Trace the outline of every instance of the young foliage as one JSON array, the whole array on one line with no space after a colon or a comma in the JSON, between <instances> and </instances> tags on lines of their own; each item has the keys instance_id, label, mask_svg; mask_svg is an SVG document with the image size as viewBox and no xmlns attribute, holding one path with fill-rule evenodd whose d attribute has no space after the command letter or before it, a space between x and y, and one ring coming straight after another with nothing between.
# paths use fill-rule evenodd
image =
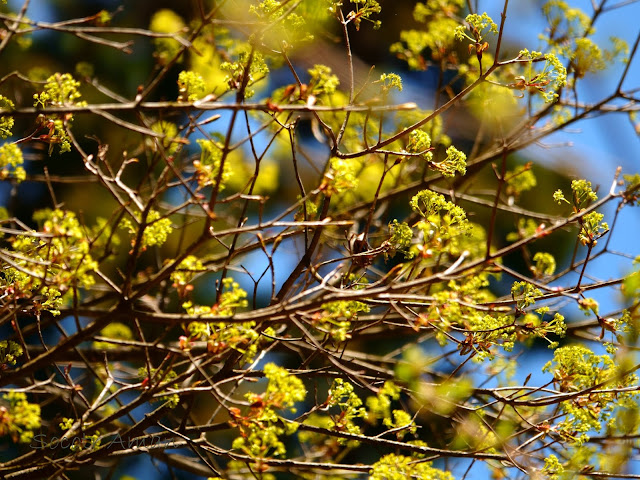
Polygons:
<instances>
[{"instance_id":1,"label":"young foliage","mask_svg":"<svg viewBox=\"0 0 640 480\"><path fill-rule=\"evenodd\" d=\"M270 480L297 478L313 480L500 478L617 478L638 470L640 415L636 346L640 330L640 274L634 245L640 174L606 167L606 158L624 158L625 131L617 125L611 152L583 147L575 160L566 148L589 125L623 112L631 135L637 134L637 33L607 25L608 19L635 18L633 3L547 1L523 18L510 2L439 0L390 5L372 0L245 0L133 8L125 3L92 12L90 3L51 1L51 9L2 2L0 52L6 72L0 80L0 384L0 477L15 479L126 475L138 459L153 460L156 476Z\"/></svg>"}]
</instances>

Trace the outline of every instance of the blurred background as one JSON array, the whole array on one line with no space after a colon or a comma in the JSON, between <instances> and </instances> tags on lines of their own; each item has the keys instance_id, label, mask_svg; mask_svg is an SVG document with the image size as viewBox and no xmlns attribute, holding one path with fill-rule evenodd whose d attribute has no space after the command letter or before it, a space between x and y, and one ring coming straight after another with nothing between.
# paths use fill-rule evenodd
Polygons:
<instances>
[{"instance_id":1,"label":"blurred background","mask_svg":"<svg viewBox=\"0 0 640 480\"><path fill-rule=\"evenodd\" d=\"M533 161L538 183L537 189L521 194L520 205L539 211L559 212L550 197L557 188L567 189L571 179L586 178L603 193L608 191L618 165L626 174L640 171L638 140L639 127L623 112L583 120L545 138L543 143L532 145L510 158L511 167ZM88 64L102 85L124 98L134 99L140 85L147 84L159 68L153 56L155 45L145 36L134 37L129 54L107 46L98 46L74 36L44 29L28 35L28 49L13 41L3 54L2 76L18 71L29 74L30 78L46 79L53 72L75 72ZM397 102L414 102L424 109L432 108L439 77L436 66L420 71L409 71L406 64L388 50L400 37L400 31L414 27L412 12L416 2L402 0L381 0L382 30L375 30L365 22L351 37L357 84L364 83L373 65L376 73L395 72L403 78L404 90L393 98ZM196 2L153 1L113 1L31 0L25 15L32 21L51 23L96 15L102 8L112 13L111 27L148 28L153 14L166 7L187 19L196 16ZM87 176L81 157L74 153L48 155L47 146L29 148L25 154L28 180L20 184L0 183L0 204L27 224L33 225L31 217L34 210L53 206L50 190L42 180L45 165L52 179ZM632 269L631 259L640 254L640 211L626 208L619 217L609 249L626 255L605 255L592 264L588 273L598 279L619 277ZM510 58L523 48L542 49L539 37L546 25L541 10L543 1L511 0L508 11L502 57ZM341 33L335 21L314 30L315 41L292 54L292 62L303 71L318 63L329 64L345 86L348 82L347 66ZM81 213L86 221L109 216L113 210L111 199L82 183L52 182L57 203ZM632 47L639 29L640 4L633 2L611 2L620 6L602 14L596 23L595 39L606 45L611 34L623 38ZM73 125L78 137L99 130L100 141L110 144L111 154L136 150L140 138L107 122L88 116L79 116ZM619 62L597 74L585 78L578 86L579 101L596 103L614 91L625 65ZM281 162L271 170L279 181L264 189L275 201L267 204L266 219L279 214L295 197L291 167ZM458 111L447 119L445 130L459 149L470 148L477 133L478 123L471 112ZM146 457L127 459L119 471L137 478L159 478L166 473ZM288 68L280 67L272 71L269 83L258 88L252 101L262 101L278 86L293 83L293 78ZM277 265L277 284L282 283L299 258L299 251L293 243L291 248L281 248L274 259ZM31 94L18 78L10 78L1 85L0 91L21 106L32 105ZM179 95L175 79L185 65L176 65L173 72L153 90L150 100L174 100ZM557 237L541 246L556 253L560 266L570 263L575 235L566 234L566 244L558 243ZM310 122L300 124L300 137L310 152L325 158L328 151L314 136ZM602 313L619 309L622 299L609 289L591 295L600 302ZM267 264L263 253L248 254L240 263L255 277L260 276ZM549 358L549 352L544 347L523 353L530 371L537 372ZM622 89L640 88L640 61L635 58ZM497 227L496 245L503 245L514 226L505 216ZM497 23L503 2L479 1L478 12L487 11ZM267 276L257 287L256 307L269 302L270 280ZM83 99L91 103L105 101L105 95L86 84L82 86ZM225 4L226 11L238 18L248 17L245 3L230 1ZM232 276L250 293L255 286L249 275L236 270ZM33 126L17 118L15 135L27 135ZM475 188L492 188L492 174L488 168ZM584 319L584 314L568 306L564 312L568 321ZM505 260L516 269L523 269L522 259L514 256ZM18 12L23 3L10 0L4 11ZM502 295L512 280L506 277L494 288ZM571 2L591 13L591 0ZM603 211L610 222L616 206L612 203ZM130 35L111 35L114 41L129 41ZM82 139L89 151L97 145L90 139ZM475 479L488 474L480 468ZM561 280L566 285L573 277L567 276ZM229 117L223 112L220 125ZM126 257L126 241L121 256ZM534 372L532 384L538 380ZM482 224L482 217L473 220Z\"/></svg>"}]
</instances>

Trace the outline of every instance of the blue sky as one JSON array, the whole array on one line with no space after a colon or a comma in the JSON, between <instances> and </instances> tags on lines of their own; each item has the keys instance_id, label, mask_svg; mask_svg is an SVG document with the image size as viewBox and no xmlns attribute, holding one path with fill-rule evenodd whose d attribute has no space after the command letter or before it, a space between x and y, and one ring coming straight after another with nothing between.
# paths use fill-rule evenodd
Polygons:
<instances>
[{"instance_id":1,"label":"blue sky","mask_svg":"<svg viewBox=\"0 0 640 480\"><path fill-rule=\"evenodd\" d=\"M533 160L542 162L547 166L561 169L576 177L584 177L601 187L601 191L608 191L616 166L622 166L625 173L640 172L640 155L639 140L625 114L611 114L602 117L581 122L546 139L544 146L532 146L525 152ZM537 37L544 27L540 21L539 2L523 0L511 0L505 34L510 41L532 49L540 48ZM597 24L596 39L606 40L612 34L625 38L631 46L639 29L640 4L632 4L605 14ZM640 255L640 210L626 209L620 222L616 227L612 248L634 255ZM611 92L616 83L621 66L585 81L580 93L585 101L597 100ZM630 262L617 257L609 256L607 261L594 264L593 274L603 279L621 275L630 268ZM28 15L33 19L51 21L54 15L45 0L33 0ZM640 58L632 63L625 87L632 88L640 86ZM496 1L479 2L481 9L486 6L490 15L497 21L502 2ZM247 258L245 263L253 273L261 272L260 262L264 260L264 255L256 253L254 258ZM592 293L602 304L603 313L614 306L617 299ZM147 459L141 465L141 471L133 473L142 478L151 471ZM591 0L571 1L587 10L591 11ZM541 367L547 361L538 355L533 361ZM604 210L607 215L607 220L611 221L614 205ZM293 267L290 261L282 270L289 270ZM22 2L12 1L14 8ZM610 5L621 1L610 1ZM508 19L520 19L513 22Z\"/></svg>"}]
</instances>

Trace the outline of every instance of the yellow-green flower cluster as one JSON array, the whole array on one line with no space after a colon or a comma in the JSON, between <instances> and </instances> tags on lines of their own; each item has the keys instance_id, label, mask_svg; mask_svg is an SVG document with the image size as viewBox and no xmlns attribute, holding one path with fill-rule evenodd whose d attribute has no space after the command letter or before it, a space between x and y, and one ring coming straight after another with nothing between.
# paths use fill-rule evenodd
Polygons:
<instances>
[{"instance_id":1,"label":"yellow-green flower cluster","mask_svg":"<svg viewBox=\"0 0 640 480\"><path fill-rule=\"evenodd\" d=\"M460 238L470 233L473 228L467 220L465 211L459 206L445 200L444 196L429 190L422 190L410 200L410 207L424 218L415 225L421 233L422 244L416 245L418 255L426 259L440 253L447 253L453 255L461 254L460 248L464 243Z\"/></svg>"},{"instance_id":2,"label":"yellow-green flower cluster","mask_svg":"<svg viewBox=\"0 0 640 480\"><path fill-rule=\"evenodd\" d=\"M454 46L454 38L452 34L459 25L454 17L459 12L463 5L463 0L457 0L445 1L440 0L422 3L418 1L414 7L413 16L415 21L421 25L421 29L402 30L400 34L400 41L391 45L390 49L391 53L395 53L397 57L407 62L410 69L415 70L427 70L428 63L423 53L427 50L435 61L447 60L455 63L456 57Z\"/></svg>"},{"instance_id":3,"label":"yellow-green flower cluster","mask_svg":"<svg viewBox=\"0 0 640 480\"><path fill-rule=\"evenodd\" d=\"M599 312L599 303L595 299L588 297L579 299L578 304L579 308L584 312L584 314L588 316L592 313L597 316Z\"/></svg>"},{"instance_id":4,"label":"yellow-green flower cluster","mask_svg":"<svg viewBox=\"0 0 640 480\"><path fill-rule=\"evenodd\" d=\"M626 203L633 205L638 199L638 193L640 190L640 174L636 173L637 174L623 174L624 184L624 190L623 195Z\"/></svg>"},{"instance_id":5,"label":"yellow-green flower cluster","mask_svg":"<svg viewBox=\"0 0 640 480\"><path fill-rule=\"evenodd\" d=\"M373 465L369 478L369 480L404 480L409 479L434 480L454 480L453 476L450 472L441 470L433 467L431 462L418 462L418 458L394 454L388 454L383 457Z\"/></svg>"},{"instance_id":6,"label":"yellow-green flower cluster","mask_svg":"<svg viewBox=\"0 0 640 480\"><path fill-rule=\"evenodd\" d=\"M327 405L330 407L338 407L340 410L340 414L331 416L330 428L340 432L345 432L355 434L361 434L360 428L353 422L357 418L361 418L366 416L366 409L362 407L363 403L354 391L353 385L341 379L335 379L328 393ZM338 439L339 443L344 444L349 443L344 439Z\"/></svg>"},{"instance_id":7,"label":"yellow-green flower cluster","mask_svg":"<svg viewBox=\"0 0 640 480\"><path fill-rule=\"evenodd\" d=\"M549 343L548 348L552 349L556 349L559 345L558 341L552 340L548 337L551 335L558 337L564 337L566 333L566 326L564 318L561 314L556 312L551 320L543 320L544 316L549 312L550 308L545 306L535 310L535 314L530 312L525 314L521 320L522 324L518 331L519 335L523 335L524 339L537 337L545 339Z\"/></svg>"},{"instance_id":8,"label":"yellow-green flower cluster","mask_svg":"<svg viewBox=\"0 0 640 480\"><path fill-rule=\"evenodd\" d=\"M466 222L466 214L462 208L452 203L445 200L444 196L430 190L423 190L411 198L410 205L413 210L425 218L428 218L439 215L448 215L450 219L450 224L462 224Z\"/></svg>"},{"instance_id":9,"label":"yellow-green flower cluster","mask_svg":"<svg viewBox=\"0 0 640 480\"><path fill-rule=\"evenodd\" d=\"M490 348L494 345L499 345L507 352L511 352L515 345L516 337L516 329L513 317L508 315L475 315L470 323L471 328L468 333L469 344L461 344L461 353L469 352L473 350L477 353L476 361L482 361L493 358L493 353Z\"/></svg>"},{"instance_id":10,"label":"yellow-green flower cluster","mask_svg":"<svg viewBox=\"0 0 640 480\"><path fill-rule=\"evenodd\" d=\"M335 341L342 342L350 338L349 331L351 327L351 322L357 318L360 312L368 313L371 310L367 304L357 301L338 301L327 303L322 305L322 310L314 315L313 319L313 323L316 328L329 334Z\"/></svg>"},{"instance_id":11,"label":"yellow-green flower cluster","mask_svg":"<svg viewBox=\"0 0 640 480\"><path fill-rule=\"evenodd\" d=\"M412 259L416 254L410 250L413 237L413 231L406 222L399 222L395 218L389 225L390 237L388 241L392 248L390 256L394 255L397 250L404 254L405 259Z\"/></svg>"},{"instance_id":12,"label":"yellow-green flower cluster","mask_svg":"<svg viewBox=\"0 0 640 480\"><path fill-rule=\"evenodd\" d=\"M461 41L466 38L473 42L481 42L485 36L490 33L495 34L499 32L496 24L486 12L483 12L482 15L474 14L468 14L464 21L470 26L473 32L473 37L467 34L464 26L458 26L454 31L454 36L457 40Z\"/></svg>"},{"instance_id":13,"label":"yellow-green flower cluster","mask_svg":"<svg viewBox=\"0 0 640 480\"><path fill-rule=\"evenodd\" d=\"M569 203L569 201L565 198L564 194L560 188L553 193L553 200L559 205L563 204L562 203L562 202Z\"/></svg>"},{"instance_id":14,"label":"yellow-green flower cluster","mask_svg":"<svg viewBox=\"0 0 640 480\"><path fill-rule=\"evenodd\" d=\"M4 180L10 177L14 178L18 182L23 181L26 177L26 172L22 166L24 162L22 151L17 145L9 143L0 146L0 180Z\"/></svg>"},{"instance_id":15,"label":"yellow-green flower cluster","mask_svg":"<svg viewBox=\"0 0 640 480\"><path fill-rule=\"evenodd\" d=\"M453 146L449 146L446 152L446 158L440 162L429 164L432 168L440 172L445 177L449 178L453 177L458 173L463 176L466 172L466 155L462 152L458 150Z\"/></svg>"},{"instance_id":16,"label":"yellow-green flower cluster","mask_svg":"<svg viewBox=\"0 0 640 480\"><path fill-rule=\"evenodd\" d=\"M32 218L41 225L41 232L47 235L37 237L26 235L19 235L12 241L12 248L23 256L15 260L19 268L8 267L5 271L2 287L11 288L16 295L24 295L28 292L38 292L43 296L33 304L37 310L44 309L57 314L62 301L61 297L75 287L89 287L96 283L92 273L97 267L97 263L93 259L89 250L92 245L85 229L81 226L74 213L69 211L44 209L36 212Z\"/></svg>"},{"instance_id":17,"label":"yellow-green flower cluster","mask_svg":"<svg viewBox=\"0 0 640 480\"><path fill-rule=\"evenodd\" d=\"M172 231L171 220L168 218L161 218L161 214L158 211L151 209L147 215L141 240L141 245L142 249L152 246L159 246L166 242L168 236ZM121 228L128 229L130 234L137 235L138 230L128 218L124 218L121 223ZM135 238L131 241L135 243Z\"/></svg>"},{"instance_id":18,"label":"yellow-green flower cluster","mask_svg":"<svg viewBox=\"0 0 640 480\"><path fill-rule=\"evenodd\" d=\"M516 305L519 310L521 310L534 304L536 300L536 298L542 295L541 291L533 285L524 281L517 281L512 284L511 292L512 298L516 301Z\"/></svg>"},{"instance_id":19,"label":"yellow-green flower cluster","mask_svg":"<svg viewBox=\"0 0 640 480\"><path fill-rule=\"evenodd\" d=\"M537 180L531 168L532 164L528 163L518 167L513 170L509 171L505 174L506 186L506 192L508 195L517 197L524 192L535 188L537 184Z\"/></svg>"},{"instance_id":20,"label":"yellow-green flower cluster","mask_svg":"<svg viewBox=\"0 0 640 480\"><path fill-rule=\"evenodd\" d=\"M10 435L12 439L15 443L30 443L34 435L34 431L40 428L41 424L41 417L40 406L37 404L28 403L26 393L11 391L3 396L3 400L8 403L8 407L0 407L0 435Z\"/></svg>"},{"instance_id":21,"label":"yellow-green flower cluster","mask_svg":"<svg viewBox=\"0 0 640 480\"><path fill-rule=\"evenodd\" d=\"M41 105L44 108L48 106L60 107L74 105L83 105L87 102L76 102L81 96L78 90L80 83L73 78L71 74L67 73L64 74L56 73L47 79L43 92L39 94L34 94L35 106Z\"/></svg>"},{"instance_id":22,"label":"yellow-green flower cluster","mask_svg":"<svg viewBox=\"0 0 640 480\"><path fill-rule=\"evenodd\" d=\"M185 28L184 20L177 14L173 11L168 9L161 9L152 16L149 29L153 32L168 34L177 34ZM165 64L174 59L182 47L177 40L169 37L154 38L153 42L155 46L155 56L161 64Z\"/></svg>"},{"instance_id":23,"label":"yellow-green flower cluster","mask_svg":"<svg viewBox=\"0 0 640 480\"><path fill-rule=\"evenodd\" d=\"M196 172L196 176L198 183L201 188L207 186L213 185L217 182L219 176L218 191L223 190L232 173L230 163L225 161L221 174L220 169L222 161L222 147L215 139L210 140L196 140L201 148L201 154L200 159L193 162Z\"/></svg>"},{"instance_id":24,"label":"yellow-green flower cluster","mask_svg":"<svg viewBox=\"0 0 640 480\"><path fill-rule=\"evenodd\" d=\"M178 127L174 123L163 120L155 122L151 125L151 130L156 133L162 135L162 137L156 140L151 140L147 142L151 148L153 152L158 150L157 142L159 142L167 153L171 155L177 151L180 145L178 134Z\"/></svg>"},{"instance_id":25,"label":"yellow-green flower cluster","mask_svg":"<svg viewBox=\"0 0 640 480\"><path fill-rule=\"evenodd\" d=\"M578 8L572 7L566 2L562 0L549 0L542 8L549 24L548 35L541 35L541 39L551 47L552 52L567 59L576 79L583 78L589 73L594 73L604 70L608 64L612 63L616 58L621 57L623 62L627 61L626 57L629 51L628 45L621 38L611 37L612 48L603 50L590 38L595 32L589 16Z\"/></svg>"},{"instance_id":26,"label":"yellow-green flower cluster","mask_svg":"<svg viewBox=\"0 0 640 480\"><path fill-rule=\"evenodd\" d=\"M332 158L330 162L330 170L325 176L324 182L326 190L330 193L340 193L358 188L358 179L356 175L357 162L346 159Z\"/></svg>"},{"instance_id":27,"label":"yellow-green flower cluster","mask_svg":"<svg viewBox=\"0 0 640 480\"><path fill-rule=\"evenodd\" d=\"M358 31L362 20L365 20L373 24L373 29L378 29L381 25L381 21L377 20L371 20L370 16L381 12L381 5L375 0L350 0L356 9L349 12L346 17L346 21L351 21L355 26Z\"/></svg>"},{"instance_id":28,"label":"yellow-green flower cluster","mask_svg":"<svg viewBox=\"0 0 640 480\"><path fill-rule=\"evenodd\" d=\"M309 92L317 97L323 95L330 95L334 93L339 85L339 80L337 76L332 73L332 69L325 65L317 64L308 70L310 78L308 88Z\"/></svg>"},{"instance_id":29,"label":"yellow-green flower cluster","mask_svg":"<svg viewBox=\"0 0 640 480\"><path fill-rule=\"evenodd\" d=\"M196 275L205 271L202 263L197 257L190 255L183 259L174 272L171 273L170 278L173 283L172 286L177 290L180 297L183 297L193 289L191 283Z\"/></svg>"},{"instance_id":30,"label":"yellow-green flower cluster","mask_svg":"<svg viewBox=\"0 0 640 480\"><path fill-rule=\"evenodd\" d=\"M203 77L199 74L192 71L180 71L178 78L178 83L179 93L178 102L193 102L201 98L205 91L206 86Z\"/></svg>"},{"instance_id":31,"label":"yellow-green flower cluster","mask_svg":"<svg viewBox=\"0 0 640 480\"><path fill-rule=\"evenodd\" d=\"M391 381L386 381L383 386L378 392L376 396L371 396L366 399L367 413L367 422L374 423L379 420L390 422L393 421L391 414L391 407L392 401L400 399L400 388Z\"/></svg>"},{"instance_id":32,"label":"yellow-green flower cluster","mask_svg":"<svg viewBox=\"0 0 640 480\"><path fill-rule=\"evenodd\" d=\"M234 314L237 308L243 308L247 307L248 303L246 299L247 295L246 291L241 288L238 283L228 277L223 280L223 290L219 298L218 303L211 307L195 306L190 302L185 302L182 307L191 315L199 315L205 317L211 317L230 316Z\"/></svg>"},{"instance_id":33,"label":"yellow-green flower cluster","mask_svg":"<svg viewBox=\"0 0 640 480\"><path fill-rule=\"evenodd\" d=\"M71 74L67 73L62 74L56 73L46 80L44 91L39 94L34 94L35 106L40 106L44 108L49 106L56 107L61 107L75 105L81 106L86 105L86 102L77 100L82 96L78 90L80 83L73 78ZM71 147L70 140L66 129L73 119L73 115L67 114L63 118L59 115L55 114L45 118L43 115L39 117L40 126L49 130L48 135L41 135L40 138L50 143L49 153L51 155L55 143L59 145L60 153L64 153L70 151Z\"/></svg>"},{"instance_id":34,"label":"yellow-green flower cluster","mask_svg":"<svg viewBox=\"0 0 640 480\"><path fill-rule=\"evenodd\" d=\"M573 180L571 184L571 189L573 193L573 202L577 210L587 207L591 203L597 201L598 198L596 194L592 189L591 182L582 179L580 180Z\"/></svg>"},{"instance_id":35,"label":"yellow-green flower cluster","mask_svg":"<svg viewBox=\"0 0 640 480\"><path fill-rule=\"evenodd\" d=\"M226 82L231 90L238 90L242 87L243 83L247 86L253 85L257 82L265 78L269 72L269 69L263 55L259 52L250 50L248 47L238 52L236 61L228 61L220 63L220 70L227 73ZM255 92L249 88L245 88L245 98L251 97Z\"/></svg>"},{"instance_id":36,"label":"yellow-green flower cluster","mask_svg":"<svg viewBox=\"0 0 640 480\"><path fill-rule=\"evenodd\" d=\"M571 59L571 66L573 67L573 71L577 78L583 78L587 73L604 70L606 66L601 49L589 38L579 38L575 40L575 50L572 58Z\"/></svg>"},{"instance_id":37,"label":"yellow-green flower cluster","mask_svg":"<svg viewBox=\"0 0 640 480\"><path fill-rule=\"evenodd\" d=\"M5 139L13 134L11 131L13 127L14 123L14 119L12 116L0 115L0 138ZM14 109L14 103L9 99L1 95L0 96L0 109L6 110L10 111Z\"/></svg>"},{"instance_id":38,"label":"yellow-green flower cluster","mask_svg":"<svg viewBox=\"0 0 640 480\"><path fill-rule=\"evenodd\" d=\"M398 409L392 411L392 418L386 418L383 420L383 424L391 429L395 432L397 438L400 440L408 433L414 434L417 432L417 428L410 414L404 410L396 410Z\"/></svg>"},{"instance_id":39,"label":"yellow-green flower cluster","mask_svg":"<svg viewBox=\"0 0 640 480\"><path fill-rule=\"evenodd\" d=\"M264 0L257 5L251 5L248 11L272 27L262 33L262 40L267 44L271 44L276 48L281 48L283 43L288 47L290 46L295 47L301 43L313 40L313 36L310 32L310 26L300 14L290 11L287 4L274 0Z\"/></svg>"},{"instance_id":40,"label":"yellow-green flower cluster","mask_svg":"<svg viewBox=\"0 0 640 480\"><path fill-rule=\"evenodd\" d=\"M589 16L579 8L569 6L565 0L549 0L542 6L542 13L546 16L550 26L549 35L550 39L557 38L576 37L591 33L589 30L590 22Z\"/></svg>"},{"instance_id":41,"label":"yellow-green flower cluster","mask_svg":"<svg viewBox=\"0 0 640 480\"><path fill-rule=\"evenodd\" d=\"M417 129L419 130L414 130L409 134L406 149L407 152L415 154L421 154L422 158L428 161L432 159L433 155L431 151L429 151L431 146L431 139L428 133L423 130Z\"/></svg>"},{"instance_id":42,"label":"yellow-green flower cluster","mask_svg":"<svg viewBox=\"0 0 640 480\"><path fill-rule=\"evenodd\" d=\"M388 93L392 89L394 88L401 92L403 88L402 80L400 76L394 73L382 74L378 82L381 84L381 88L384 93Z\"/></svg>"},{"instance_id":43,"label":"yellow-green flower cluster","mask_svg":"<svg viewBox=\"0 0 640 480\"><path fill-rule=\"evenodd\" d=\"M529 59L528 70L524 83L542 95L546 102L554 102L558 97L558 90L567 84L567 73L566 69L562 63L554 53L549 53L544 55L540 52L524 49L519 52L519 58L524 59ZM540 58L544 58L545 62L541 71L533 71L533 61ZM548 92L546 86L552 83L552 87Z\"/></svg>"},{"instance_id":44,"label":"yellow-green flower cluster","mask_svg":"<svg viewBox=\"0 0 640 480\"><path fill-rule=\"evenodd\" d=\"M307 392L301 380L297 377L290 374L287 370L272 363L268 363L264 368L265 377L269 380L267 388L264 395L260 396L261 400L273 408L280 409L289 409L291 412L295 412L294 404L304 400ZM254 394L250 393L247 398L250 400L255 399Z\"/></svg>"},{"instance_id":45,"label":"yellow-green flower cluster","mask_svg":"<svg viewBox=\"0 0 640 480\"><path fill-rule=\"evenodd\" d=\"M604 215L595 211L586 214L578 220L580 227L578 238L583 245L592 247L597 244L597 240L607 233L609 229L608 223L603 222ZM580 212L590 204L598 199L597 194L592 190L591 182L584 180L573 180L571 184L572 194L572 202L574 212ZM553 199L559 204L563 202L570 203L565 197L561 190L557 190L553 195Z\"/></svg>"},{"instance_id":46,"label":"yellow-green flower cluster","mask_svg":"<svg viewBox=\"0 0 640 480\"><path fill-rule=\"evenodd\" d=\"M217 355L229 349L235 350L242 354L244 362L251 362L257 353L258 349L258 340L262 337L255 329L255 322L234 323L194 321L187 324L188 341L197 340L205 340L207 344L207 349L210 354ZM184 302L182 306L189 315L205 319L210 318L232 316L238 308L244 308L248 305L246 291L230 278L224 278L223 283L223 290L216 305L211 306L195 305L190 301ZM272 329L267 328L264 334L273 335ZM267 337L262 338L266 341Z\"/></svg>"},{"instance_id":47,"label":"yellow-green flower cluster","mask_svg":"<svg viewBox=\"0 0 640 480\"><path fill-rule=\"evenodd\" d=\"M124 324L119 322L111 322L108 326L101 330L100 335L104 337L116 340L132 340L134 337L131 328ZM105 350L118 347L117 345L107 342L98 341L93 343L93 348L100 350Z\"/></svg>"},{"instance_id":48,"label":"yellow-green flower cluster","mask_svg":"<svg viewBox=\"0 0 640 480\"><path fill-rule=\"evenodd\" d=\"M247 307L248 303L246 299L247 293L231 278L225 278L223 281L224 290L220 296L218 304L215 307L217 315L225 316L232 315L237 308L243 308Z\"/></svg>"},{"instance_id":49,"label":"yellow-green flower cluster","mask_svg":"<svg viewBox=\"0 0 640 480\"><path fill-rule=\"evenodd\" d=\"M605 424L616 423L613 414L616 409L637 408L636 400L637 392L612 392L607 390L623 388L633 385L639 380L635 374L622 375L621 367L615 364L609 355L597 355L583 345L572 345L555 349L554 358L543 367L543 371L553 373L555 383L561 392L578 392L602 385L602 392L596 393L592 392L561 403L561 409L564 416L555 429L566 439L580 445L588 440L588 431L600 431Z\"/></svg>"},{"instance_id":50,"label":"yellow-green flower cluster","mask_svg":"<svg viewBox=\"0 0 640 480\"><path fill-rule=\"evenodd\" d=\"M531 269L535 276L539 278L548 275L554 275L556 267L556 262L554 257L550 253L544 252L537 252L533 258L534 264Z\"/></svg>"},{"instance_id":51,"label":"yellow-green flower cluster","mask_svg":"<svg viewBox=\"0 0 640 480\"><path fill-rule=\"evenodd\" d=\"M11 340L0 341L0 364L3 365L9 364L14 365L16 364L17 358L23 355L23 350L21 346L17 343Z\"/></svg>"},{"instance_id":52,"label":"yellow-green flower cluster","mask_svg":"<svg viewBox=\"0 0 640 480\"><path fill-rule=\"evenodd\" d=\"M580 222L581 227L578 238L583 245L588 246L594 246L597 244L597 240L609 231L609 227L607 222L603 222L604 214L593 211L583 216Z\"/></svg>"},{"instance_id":53,"label":"yellow-green flower cluster","mask_svg":"<svg viewBox=\"0 0 640 480\"><path fill-rule=\"evenodd\" d=\"M550 480L558 480L564 478L565 468L559 460L556 455L551 454L544 459L544 466L542 471L546 477Z\"/></svg>"},{"instance_id":54,"label":"yellow-green flower cluster","mask_svg":"<svg viewBox=\"0 0 640 480\"><path fill-rule=\"evenodd\" d=\"M264 373L269 382L263 394L248 393L246 397L251 403L250 411L246 415L242 415L239 409L231 409L232 424L238 427L241 434L233 441L232 448L241 451L255 459L257 464L260 465L260 459L268 458L272 456L282 456L287 452L281 437L295 432L297 425L293 423L282 423L276 411L287 409L295 411L294 404L303 401L306 396L306 389L300 379L288 373L286 369L279 367L272 362L264 366Z\"/></svg>"}]
</instances>

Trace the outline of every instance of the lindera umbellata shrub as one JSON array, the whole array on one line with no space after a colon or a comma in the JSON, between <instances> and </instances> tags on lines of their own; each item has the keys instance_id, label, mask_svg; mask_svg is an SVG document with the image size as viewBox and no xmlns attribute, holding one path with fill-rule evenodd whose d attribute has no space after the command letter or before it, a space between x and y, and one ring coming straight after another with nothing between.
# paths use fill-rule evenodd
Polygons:
<instances>
[{"instance_id":1,"label":"lindera umbellata shrub","mask_svg":"<svg viewBox=\"0 0 640 480\"><path fill-rule=\"evenodd\" d=\"M640 278L633 251L617 251L614 238L634 231L617 221L637 203L640 175L618 169L590 179L553 172L554 165L522 150L591 118L624 114L637 127L633 68L639 37L596 42L596 24L635 3L598 0L584 12L570 2L549 0L540 7L540 38L504 35L526 23L505 1L497 11L495 3L440 0L390 6L371 0L326 0L219 2L200 0L168 9L149 1L101 10L91 2L11 3L2 7L0 102L1 221L0 330L0 472L3 478L123 478L135 471L137 461L167 478L279 479L636 478L639 428L637 339ZM609 71L618 75L610 92L597 79ZM584 82L590 82L595 100L584 101ZM367 50L367 43L384 44L384 51Z\"/></svg>"}]
</instances>

